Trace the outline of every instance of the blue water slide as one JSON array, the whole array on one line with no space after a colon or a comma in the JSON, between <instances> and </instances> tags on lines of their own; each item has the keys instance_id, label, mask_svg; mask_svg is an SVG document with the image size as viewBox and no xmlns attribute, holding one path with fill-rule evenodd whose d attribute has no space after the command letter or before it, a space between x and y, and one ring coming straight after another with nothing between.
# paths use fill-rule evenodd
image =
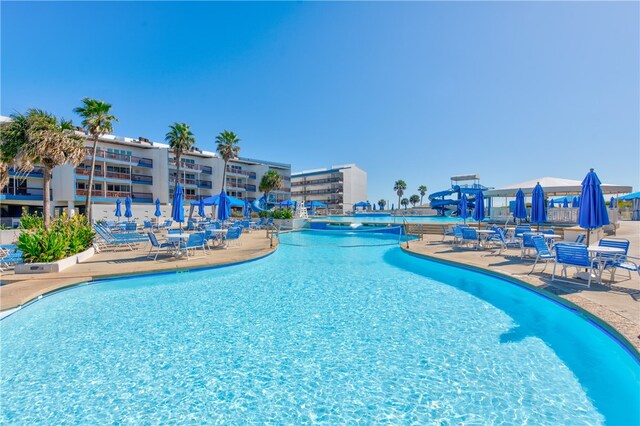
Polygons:
<instances>
[{"instance_id":1,"label":"blue water slide","mask_svg":"<svg viewBox=\"0 0 640 426\"><path fill-rule=\"evenodd\" d=\"M263 211L266 211L267 209L262 208L260 204L260 199L256 199L250 204L251 208L254 212L259 213Z\"/></svg>"}]
</instances>

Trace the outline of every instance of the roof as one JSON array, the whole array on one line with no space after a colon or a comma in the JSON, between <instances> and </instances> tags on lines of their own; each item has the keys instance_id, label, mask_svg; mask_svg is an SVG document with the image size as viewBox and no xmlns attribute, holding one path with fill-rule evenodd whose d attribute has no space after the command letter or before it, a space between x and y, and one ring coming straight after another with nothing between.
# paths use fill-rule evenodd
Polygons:
<instances>
[{"instance_id":1,"label":"roof","mask_svg":"<svg viewBox=\"0 0 640 426\"><path fill-rule=\"evenodd\" d=\"M479 174L471 174L467 175L461 175L453 176L449 179L452 181L464 181L475 180L479 180L480 178Z\"/></svg>"},{"instance_id":2,"label":"roof","mask_svg":"<svg viewBox=\"0 0 640 426\"><path fill-rule=\"evenodd\" d=\"M358 168L354 162L350 164L338 165L333 165L328 168L323 168L306 170L299 172L295 172L290 175L293 177L300 177L316 175L321 174L326 174L340 172L345 169L354 168Z\"/></svg>"},{"instance_id":3,"label":"roof","mask_svg":"<svg viewBox=\"0 0 640 426\"><path fill-rule=\"evenodd\" d=\"M503 187L485 191L484 195L490 197L502 196L509 197L514 197L518 189L522 189L525 194L531 194L533 189L539 182L546 194L547 195L555 196L562 195L580 194L582 189L581 181L576 180L552 177L542 177L540 178L531 180ZM604 194L628 193L632 191L632 187L624 185L610 184L602 183L601 188Z\"/></svg>"}]
</instances>

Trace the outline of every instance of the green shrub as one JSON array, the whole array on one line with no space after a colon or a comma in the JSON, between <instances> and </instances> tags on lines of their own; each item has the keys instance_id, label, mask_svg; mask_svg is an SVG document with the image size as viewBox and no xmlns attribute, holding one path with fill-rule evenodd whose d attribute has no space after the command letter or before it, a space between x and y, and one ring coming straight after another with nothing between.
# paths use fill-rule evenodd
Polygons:
<instances>
[{"instance_id":1,"label":"green shrub","mask_svg":"<svg viewBox=\"0 0 640 426\"><path fill-rule=\"evenodd\" d=\"M42 216L37 214L38 213L28 214L25 209L23 209L22 214L20 220L20 228L27 230L38 228L42 228L44 223Z\"/></svg>"},{"instance_id":2,"label":"green shrub","mask_svg":"<svg viewBox=\"0 0 640 426\"><path fill-rule=\"evenodd\" d=\"M293 211L285 208L277 208L279 209L275 209L272 213L272 217L275 219L292 219L293 217Z\"/></svg>"},{"instance_id":3,"label":"green shrub","mask_svg":"<svg viewBox=\"0 0 640 426\"><path fill-rule=\"evenodd\" d=\"M26 215L21 218L21 226L25 218L25 224L30 227L24 227L18 241L18 248L24 252L25 261L32 263L38 263L53 262L84 251L91 246L95 233L89 225L86 217L82 215L77 215L71 218L66 215L53 219L46 231L40 218L34 215Z\"/></svg>"},{"instance_id":4,"label":"green shrub","mask_svg":"<svg viewBox=\"0 0 640 426\"><path fill-rule=\"evenodd\" d=\"M266 210L263 210L258 213L260 218L266 218L271 217L270 212Z\"/></svg>"}]
</instances>

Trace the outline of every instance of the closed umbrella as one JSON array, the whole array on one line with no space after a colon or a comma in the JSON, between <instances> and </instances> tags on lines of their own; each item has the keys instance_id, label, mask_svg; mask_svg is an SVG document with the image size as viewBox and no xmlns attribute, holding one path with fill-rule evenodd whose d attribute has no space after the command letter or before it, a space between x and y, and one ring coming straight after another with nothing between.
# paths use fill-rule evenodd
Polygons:
<instances>
[{"instance_id":1,"label":"closed umbrella","mask_svg":"<svg viewBox=\"0 0 640 426\"><path fill-rule=\"evenodd\" d=\"M466 220L469 216L468 205L468 201L466 195L467 194L463 194L460 200L460 202L458 206L459 210L459 217L464 219L464 223L466 223Z\"/></svg>"},{"instance_id":2,"label":"closed umbrella","mask_svg":"<svg viewBox=\"0 0 640 426\"><path fill-rule=\"evenodd\" d=\"M198 214L200 217L204 217L206 216L205 209L205 202L203 197L200 197L199 203L198 206ZM192 213L192 210L191 211Z\"/></svg>"},{"instance_id":3,"label":"closed umbrella","mask_svg":"<svg viewBox=\"0 0 640 426\"><path fill-rule=\"evenodd\" d=\"M222 222L226 221L230 215L230 202L224 189L220 194L218 202L218 209L217 218Z\"/></svg>"},{"instance_id":4,"label":"closed umbrella","mask_svg":"<svg viewBox=\"0 0 640 426\"><path fill-rule=\"evenodd\" d=\"M116 201L115 217L116 217L118 221L119 219L122 215L121 210L121 201L122 200L118 199Z\"/></svg>"},{"instance_id":5,"label":"closed umbrella","mask_svg":"<svg viewBox=\"0 0 640 426\"><path fill-rule=\"evenodd\" d=\"M392 202L391 210L395 210L395 207L393 203Z\"/></svg>"},{"instance_id":6,"label":"closed umbrella","mask_svg":"<svg viewBox=\"0 0 640 426\"><path fill-rule=\"evenodd\" d=\"M172 210L172 220L180 223L180 233L182 233L182 224L184 221L183 195L183 190L181 184L177 184L173 197Z\"/></svg>"},{"instance_id":7,"label":"closed umbrella","mask_svg":"<svg viewBox=\"0 0 640 426\"><path fill-rule=\"evenodd\" d=\"M516 194L516 197L513 215L514 215L514 219L520 220L522 219L526 219L527 215L524 192L520 188Z\"/></svg>"},{"instance_id":8,"label":"closed umbrella","mask_svg":"<svg viewBox=\"0 0 640 426\"><path fill-rule=\"evenodd\" d=\"M590 171L582 182L581 203L578 213L578 223L581 228L589 230L598 228L610 224L606 205L602 191L600 187L601 182L592 168ZM589 243L590 232L587 232L587 246Z\"/></svg>"},{"instance_id":9,"label":"closed umbrella","mask_svg":"<svg viewBox=\"0 0 640 426\"><path fill-rule=\"evenodd\" d=\"M572 206L572 207L576 208L579 207L579 198L577 197L573 197Z\"/></svg>"},{"instance_id":10,"label":"closed umbrella","mask_svg":"<svg viewBox=\"0 0 640 426\"><path fill-rule=\"evenodd\" d=\"M609 208L613 209L615 206L615 198L612 196L610 200L609 207Z\"/></svg>"},{"instance_id":11,"label":"closed umbrella","mask_svg":"<svg viewBox=\"0 0 640 426\"><path fill-rule=\"evenodd\" d=\"M544 199L545 195L544 191L538 182L532 192L531 222L537 224L539 231L540 224L546 222L547 218L546 219L545 201ZM552 202L553 205L553 199Z\"/></svg>"},{"instance_id":12,"label":"closed umbrella","mask_svg":"<svg viewBox=\"0 0 640 426\"><path fill-rule=\"evenodd\" d=\"M248 200L245 199L244 212L244 217L249 218L250 218L250 205L248 201Z\"/></svg>"},{"instance_id":13,"label":"closed umbrella","mask_svg":"<svg viewBox=\"0 0 640 426\"><path fill-rule=\"evenodd\" d=\"M485 219L484 199L482 191L478 191L478 192L475 199L475 207L473 213L473 219L477 221L478 221L478 227L480 227L480 222Z\"/></svg>"},{"instance_id":14,"label":"closed umbrella","mask_svg":"<svg viewBox=\"0 0 640 426\"><path fill-rule=\"evenodd\" d=\"M566 196L563 201L563 208L568 208L569 206L568 202L568 198Z\"/></svg>"},{"instance_id":15,"label":"closed umbrella","mask_svg":"<svg viewBox=\"0 0 640 426\"><path fill-rule=\"evenodd\" d=\"M549 203L549 208L555 208L555 203L553 199L551 199Z\"/></svg>"},{"instance_id":16,"label":"closed umbrella","mask_svg":"<svg viewBox=\"0 0 640 426\"><path fill-rule=\"evenodd\" d=\"M376 209L376 207L375 202L372 207L373 211L377 210Z\"/></svg>"},{"instance_id":17,"label":"closed umbrella","mask_svg":"<svg viewBox=\"0 0 640 426\"><path fill-rule=\"evenodd\" d=\"M131 205L131 199L128 195L125 199L125 211L124 216L128 219L130 219L132 216Z\"/></svg>"},{"instance_id":18,"label":"closed umbrella","mask_svg":"<svg viewBox=\"0 0 640 426\"><path fill-rule=\"evenodd\" d=\"M156 206L154 214L155 217L159 217L162 215L160 207L160 200L158 199L156 199L155 204Z\"/></svg>"}]
</instances>

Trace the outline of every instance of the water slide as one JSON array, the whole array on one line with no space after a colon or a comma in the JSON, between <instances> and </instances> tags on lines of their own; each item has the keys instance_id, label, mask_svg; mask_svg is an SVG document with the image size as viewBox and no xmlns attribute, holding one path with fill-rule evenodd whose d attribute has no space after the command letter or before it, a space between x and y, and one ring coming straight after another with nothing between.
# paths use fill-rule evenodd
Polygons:
<instances>
[{"instance_id":1,"label":"water slide","mask_svg":"<svg viewBox=\"0 0 640 426\"><path fill-rule=\"evenodd\" d=\"M458 204L463 193L468 195L468 207L473 208L474 206L475 196L479 190L475 188L462 188L457 185L455 185L450 189L433 193L428 196L430 203L430 207L438 211L439 215L445 216L446 215L456 214ZM456 198L445 198L455 194L456 194Z\"/></svg>"},{"instance_id":2,"label":"water slide","mask_svg":"<svg viewBox=\"0 0 640 426\"><path fill-rule=\"evenodd\" d=\"M264 208L265 204L265 198L264 196L260 198L255 200L250 204L251 208L254 212L258 213L269 210Z\"/></svg>"}]
</instances>

